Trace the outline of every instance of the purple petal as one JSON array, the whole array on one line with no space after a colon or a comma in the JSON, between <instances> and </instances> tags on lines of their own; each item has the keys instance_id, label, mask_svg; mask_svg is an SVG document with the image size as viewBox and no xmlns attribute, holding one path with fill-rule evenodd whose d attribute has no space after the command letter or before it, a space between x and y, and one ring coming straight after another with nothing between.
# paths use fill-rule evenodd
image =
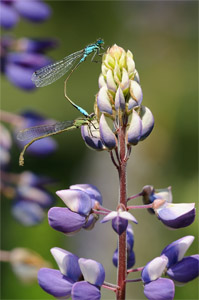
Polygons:
<instances>
[{"instance_id":1,"label":"purple petal","mask_svg":"<svg viewBox=\"0 0 199 300\"><path fill-rule=\"evenodd\" d=\"M126 233L127 237L126 236L127 240L127 250L130 251L131 251L134 245L134 235L132 227L131 223L130 225L129 223L127 229Z\"/></svg>"},{"instance_id":2,"label":"purple petal","mask_svg":"<svg viewBox=\"0 0 199 300\"><path fill-rule=\"evenodd\" d=\"M141 276L144 283L149 283L147 282L153 281L159 278L163 273L166 267L168 262L168 258L164 255L157 257L146 264L146 265L142 271Z\"/></svg>"},{"instance_id":3,"label":"purple petal","mask_svg":"<svg viewBox=\"0 0 199 300\"><path fill-rule=\"evenodd\" d=\"M39 270L38 275L38 282L42 289L55 297L68 297L71 295L71 291L74 281L73 281L62 274L60 271L47 268L43 268Z\"/></svg>"},{"instance_id":4,"label":"purple petal","mask_svg":"<svg viewBox=\"0 0 199 300\"><path fill-rule=\"evenodd\" d=\"M78 282L73 285L71 294L72 296L72 300L100 300L101 298L101 294L99 288L85 281L80 281L82 282Z\"/></svg>"},{"instance_id":5,"label":"purple petal","mask_svg":"<svg viewBox=\"0 0 199 300\"><path fill-rule=\"evenodd\" d=\"M112 220L112 227L117 234L121 235L126 229L128 225L128 220L122 218L118 215L117 217Z\"/></svg>"},{"instance_id":6,"label":"purple petal","mask_svg":"<svg viewBox=\"0 0 199 300\"><path fill-rule=\"evenodd\" d=\"M26 1L22 0L19 0L14 2L14 5L19 14L24 17L31 21L37 22L42 21L44 21L51 16L51 11L50 7L46 4L40 1L30 0Z\"/></svg>"},{"instance_id":7,"label":"purple petal","mask_svg":"<svg viewBox=\"0 0 199 300\"><path fill-rule=\"evenodd\" d=\"M27 90L31 90L35 88L35 86L31 80L32 73L35 72L33 71L35 70L24 67L12 64L7 64L6 66L5 73L9 81L16 86L22 89Z\"/></svg>"},{"instance_id":8,"label":"purple petal","mask_svg":"<svg viewBox=\"0 0 199 300\"><path fill-rule=\"evenodd\" d=\"M165 203L165 205L160 207L157 211L158 218L167 226L173 228L181 228L186 227L193 223L195 219L195 203L178 203L180 204Z\"/></svg>"},{"instance_id":9,"label":"purple petal","mask_svg":"<svg viewBox=\"0 0 199 300\"><path fill-rule=\"evenodd\" d=\"M149 110L150 109L144 106L141 106L141 115L140 115L142 122L142 135L141 140L144 140L151 132L154 126L154 118L151 111Z\"/></svg>"},{"instance_id":10,"label":"purple petal","mask_svg":"<svg viewBox=\"0 0 199 300\"><path fill-rule=\"evenodd\" d=\"M127 132L128 142L128 143L132 145L136 145L140 139L142 134L142 123L141 119L138 114L134 109L132 112L132 116L129 128Z\"/></svg>"},{"instance_id":11,"label":"purple petal","mask_svg":"<svg viewBox=\"0 0 199 300\"><path fill-rule=\"evenodd\" d=\"M102 264L94 260L81 258L79 260L79 264L80 268L85 280L90 283L94 285L100 286L103 284L105 277L105 272L103 267Z\"/></svg>"},{"instance_id":12,"label":"purple petal","mask_svg":"<svg viewBox=\"0 0 199 300\"><path fill-rule=\"evenodd\" d=\"M7 5L1 2L0 5L0 25L6 29L9 29L15 26L17 23L19 19L17 12L15 11L11 5Z\"/></svg>"},{"instance_id":13,"label":"purple petal","mask_svg":"<svg viewBox=\"0 0 199 300\"><path fill-rule=\"evenodd\" d=\"M116 147L117 143L117 139L116 139L115 135L110 128L105 118L104 114L102 114L100 118L100 133L101 139L104 145L110 150Z\"/></svg>"},{"instance_id":14,"label":"purple petal","mask_svg":"<svg viewBox=\"0 0 199 300\"><path fill-rule=\"evenodd\" d=\"M34 143L29 146L26 152L34 156L46 156L50 155L55 152L57 148L57 144L55 140L53 138L49 137L43 139L35 141ZM22 149L28 141L27 139L25 142L17 140L17 143L20 149Z\"/></svg>"},{"instance_id":15,"label":"purple petal","mask_svg":"<svg viewBox=\"0 0 199 300\"><path fill-rule=\"evenodd\" d=\"M127 269L129 269L133 267L135 263L135 254L133 250L129 251L128 250L127 257Z\"/></svg>"},{"instance_id":16,"label":"purple petal","mask_svg":"<svg viewBox=\"0 0 199 300\"><path fill-rule=\"evenodd\" d=\"M189 235L175 241L164 248L161 254L163 254L167 256L169 260L167 267L170 268L170 267L178 262L183 259L185 253L192 243L194 239L194 236Z\"/></svg>"},{"instance_id":17,"label":"purple petal","mask_svg":"<svg viewBox=\"0 0 199 300\"><path fill-rule=\"evenodd\" d=\"M67 190L60 190L55 193L61 198L68 208L74 212L87 216L90 212L92 208L92 202L90 197L86 192L79 190L65 189Z\"/></svg>"},{"instance_id":18,"label":"purple petal","mask_svg":"<svg viewBox=\"0 0 199 300\"><path fill-rule=\"evenodd\" d=\"M33 73L36 69L46 66L53 61L44 55L36 53L29 53L21 52L23 53L16 52L12 52L7 55L7 61L9 64L13 64L30 69L31 69Z\"/></svg>"},{"instance_id":19,"label":"purple petal","mask_svg":"<svg viewBox=\"0 0 199 300\"><path fill-rule=\"evenodd\" d=\"M85 217L71 211L67 208L57 207L52 207L48 212L48 217L49 225L56 230L60 231L66 234L70 234L79 231L85 223L86 218Z\"/></svg>"},{"instance_id":20,"label":"purple petal","mask_svg":"<svg viewBox=\"0 0 199 300\"><path fill-rule=\"evenodd\" d=\"M178 282L182 282L185 283L190 281L194 279L199 276L199 255L197 254L195 255L189 256L184 258L169 269L168 268L167 275L172 279Z\"/></svg>"},{"instance_id":21,"label":"purple petal","mask_svg":"<svg viewBox=\"0 0 199 300\"><path fill-rule=\"evenodd\" d=\"M127 269L128 269L132 268L135 263L135 255L133 250L129 250L131 251L127 251ZM116 249L113 255L112 261L114 266L117 267L118 265L118 249Z\"/></svg>"},{"instance_id":22,"label":"purple petal","mask_svg":"<svg viewBox=\"0 0 199 300\"><path fill-rule=\"evenodd\" d=\"M97 187L91 184L74 184L76 185L72 185L71 184L70 189L78 189L84 191L89 195L92 200L97 201L102 205L102 196L100 192L97 188Z\"/></svg>"},{"instance_id":23,"label":"purple petal","mask_svg":"<svg viewBox=\"0 0 199 300\"><path fill-rule=\"evenodd\" d=\"M175 288L174 284L172 280L163 278L160 278L156 280L151 282L150 283L145 285L144 289L144 293L146 297L150 300L171 300L174 298Z\"/></svg>"},{"instance_id":24,"label":"purple petal","mask_svg":"<svg viewBox=\"0 0 199 300\"><path fill-rule=\"evenodd\" d=\"M56 44L57 46L57 41L53 39L34 39L24 38L20 38L18 41L18 47L19 47L21 51L30 52L35 52L42 53L47 50L50 49L55 48Z\"/></svg>"},{"instance_id":25,"label":"purple petal","mask_svg":"<svg viewBox=\"0 0 199 300\"><path fill-rule=\"evenodd\" d=\"M53 256L56 261L61 272L61 273L69 278L74 281L79 281L82 275L79 265L78 260L79 258L75 255L63 249L56 247L50 249Z\"/></svg>"},{"instance_id":26,"label":"purple petal","mask_svg":"<svg viewBox=\"0 0 199 300\"><path fill-rule=\"evenodd\" d=\"M86 126L81 126L81 134L83 139L88 147L95 150L101 151L105 148L104 147L101 140L100 136L99 131L95 130L91 136L91 134L89 128L89 126L85 125Z\"/></svg>"},{"instance_id":27,"label":"purple petal","mask_svg":"<svg viewBox=\"0 0 199 300\"><path fill-rule=\"evenodd\" d=\"M112 107L110 103L110 100L108 95L108 91L106 86L102 86L104 87L100 88L97 98L97 103L98 107L101 112L107 113L111 115L112 113Z\"/></svg>"},{"instance_id":28,"label":"purple petal","mask_svg":"<svg viewBox=\"0 0 199 300\"><path fill-rule=\"evenodd\" d=\"M12 209L12 214L16 220L25 226L31 226L39 224L43 220L44 216L44 212L40 205L37 204L37 203L26 201L18 200L13 204Z\"/></svg>"}]
</instances>

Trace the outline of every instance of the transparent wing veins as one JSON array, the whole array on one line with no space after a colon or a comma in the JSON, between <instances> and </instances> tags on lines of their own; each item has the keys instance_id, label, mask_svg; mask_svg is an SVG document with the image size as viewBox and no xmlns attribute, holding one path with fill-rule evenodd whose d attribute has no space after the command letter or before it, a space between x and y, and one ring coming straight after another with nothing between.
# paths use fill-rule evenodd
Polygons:
<instances>
[{"instance_id":1,"label":"transparent wing veins","mask_svg":"<svg viewBox=\"0 0 199 300\"><path fill-rule=\"evenodd\" d=\"M42 87L50 84L57 80L70 70L74 65L77 59L81 57L84 53L84 49L82 49L70 55L59 61L52 64L46 66L34 72L32 76L32 80L35 84L38 87Z\"/></svg>"},{"instance_id":2,"label":"transparent wing veins","mask_svg":"<svg viewBox=\"0 0 199 300\"><path fill-rule=\"evenodd\" d=\"M21 141L32 140L41 136L48 135L48 134L57 133L60 131L68 128L68 129L74 125L74 121L64 121L62 122L58 122L51 125L43 125L31 127L20 131L17 135L17 139Z\"/></svg>"}]
</instances>

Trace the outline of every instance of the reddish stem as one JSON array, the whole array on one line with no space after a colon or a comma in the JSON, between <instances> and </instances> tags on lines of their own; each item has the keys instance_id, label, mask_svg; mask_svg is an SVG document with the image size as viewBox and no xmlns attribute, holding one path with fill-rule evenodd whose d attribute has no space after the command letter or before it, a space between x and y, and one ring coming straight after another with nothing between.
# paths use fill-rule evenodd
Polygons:
<instances>
[{"instance_id":1,"label":"reddish stem","mask_svg":"<svg viewBox=\"0 0 199 300\"><path fill-rule=\"evenodd\" d=\"M128 274L132 272L137 272L142 271L144 267L138 267L140 268L131 269L127 270L127 272Z\"/></svg>"},{"instance_id":2,"label":"reddish stem","mask_svg":"<svg viewBox=\"0 0 199 300\"><path fill-rule=\"evenodd\" d=\"M128 205L127 210L134 209L146 209L153 208L153 204L146 204L148 205L143 205L129 206Z\"/></svg>"},{"instance_id":3,"label":"reddish stem","mask_svg":"<svg viewBox=\"0 0 199 300\"><path fill-rule=\"evenodd\" d=\"M118 273L117 284L120 288L121 289L117 290L116 297L117 300L124 300L125 298L126 286L125 279L126 281L127 267L127 259L126 238L126 231L119 236L118 258ZM125 136L125 134L126 128L124 124L119 130L118 136L120 155L120 164L118 172L119 172L120 190L120 194L119 203L124 205L126 208L127 204L127 199L126 184L127 186L126 179L126 167L127 163L125 157L126 153Z\"/></svg>"},{"instance_id":4,"label":"reddish stem","mask_svg":"<svg viewBox=\"0 0 199 300\"><path fill-rule=\"evenodd\" d=\"M140 278L136 278L138 279L126 280L126 283L135 282L139 282L143 280Z\"/></svg>"},{"instance_id":5,"label":"reddish stem","mask_svg":"<svg viewBox=\"0 0 199 300\"><path fill-rule=\"evenodd\" d=\"M144 194L141 192L139 193L134 195L127 198L127 201L129 201L138 197L142 196Z\"/></svg>"}]
</instances>

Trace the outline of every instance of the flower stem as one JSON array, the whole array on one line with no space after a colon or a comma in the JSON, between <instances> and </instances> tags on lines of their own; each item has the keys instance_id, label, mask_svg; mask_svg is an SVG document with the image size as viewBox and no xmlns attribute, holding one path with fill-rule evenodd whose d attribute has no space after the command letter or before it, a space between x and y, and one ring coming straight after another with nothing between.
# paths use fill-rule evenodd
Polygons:
<instances>
[{"instance_id":1,"label":"flower stem","mask_svg":"<svg viewBox=\"0 0 199 300\"><path fill-rule=\"evenodd\" d=\"M148 205L143 205L129 206L127 208L128 210L133 209L146 209L153 208L153 204L146 204Z\"/></svg>"},{"instance_id":2,"label":"flower stem","mask_svg":"<svg viewBox=\"0 0 199 300\"><path fill-rule=\"evenodd\" d=\"M119 175L120 188L119 195L119 204L123 204L126 208L127 204L127 194L126 190L127 188L126 167L127 163L126 158L126 151L125 136L126 126L124 125L120 127L118 135L120 160L119 171L118 169ZM127 259L126 238L126 231L119 236L118 258L118 273L117 284L120 288L121 289L117 290L116 297L117 300L123 300L125 299L126 287L126 283L125 283L127 271Z\"/></svg>"},{"instance_id":3,"label":"flower stem","mask_svg":"<svg viewBox=\"0 0 199 300\"><path fill-rule=\"evenodd\" d=\"M127 270L127 272L128 274L132 272L137 272L142 271L144 267L138 267L140 268L131 269Z\"/></svg>"}]
</instances>

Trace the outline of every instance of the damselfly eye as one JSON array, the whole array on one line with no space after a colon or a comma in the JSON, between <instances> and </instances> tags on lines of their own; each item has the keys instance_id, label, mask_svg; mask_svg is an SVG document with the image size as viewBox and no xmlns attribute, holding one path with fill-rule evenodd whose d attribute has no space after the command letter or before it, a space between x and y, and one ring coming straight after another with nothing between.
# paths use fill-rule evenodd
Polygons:
<instances>
[{"instance_id":1,"label":"damselfly eye","mask_svg":"<svg viewBox=\"0 0 199 300\"><path fill-rule=\"evenodd\" d=\"M104 44L104 40L100 38L97 40L98 45L99 44L100 46L100 44Z\"/></svg>"}]
</instances>

